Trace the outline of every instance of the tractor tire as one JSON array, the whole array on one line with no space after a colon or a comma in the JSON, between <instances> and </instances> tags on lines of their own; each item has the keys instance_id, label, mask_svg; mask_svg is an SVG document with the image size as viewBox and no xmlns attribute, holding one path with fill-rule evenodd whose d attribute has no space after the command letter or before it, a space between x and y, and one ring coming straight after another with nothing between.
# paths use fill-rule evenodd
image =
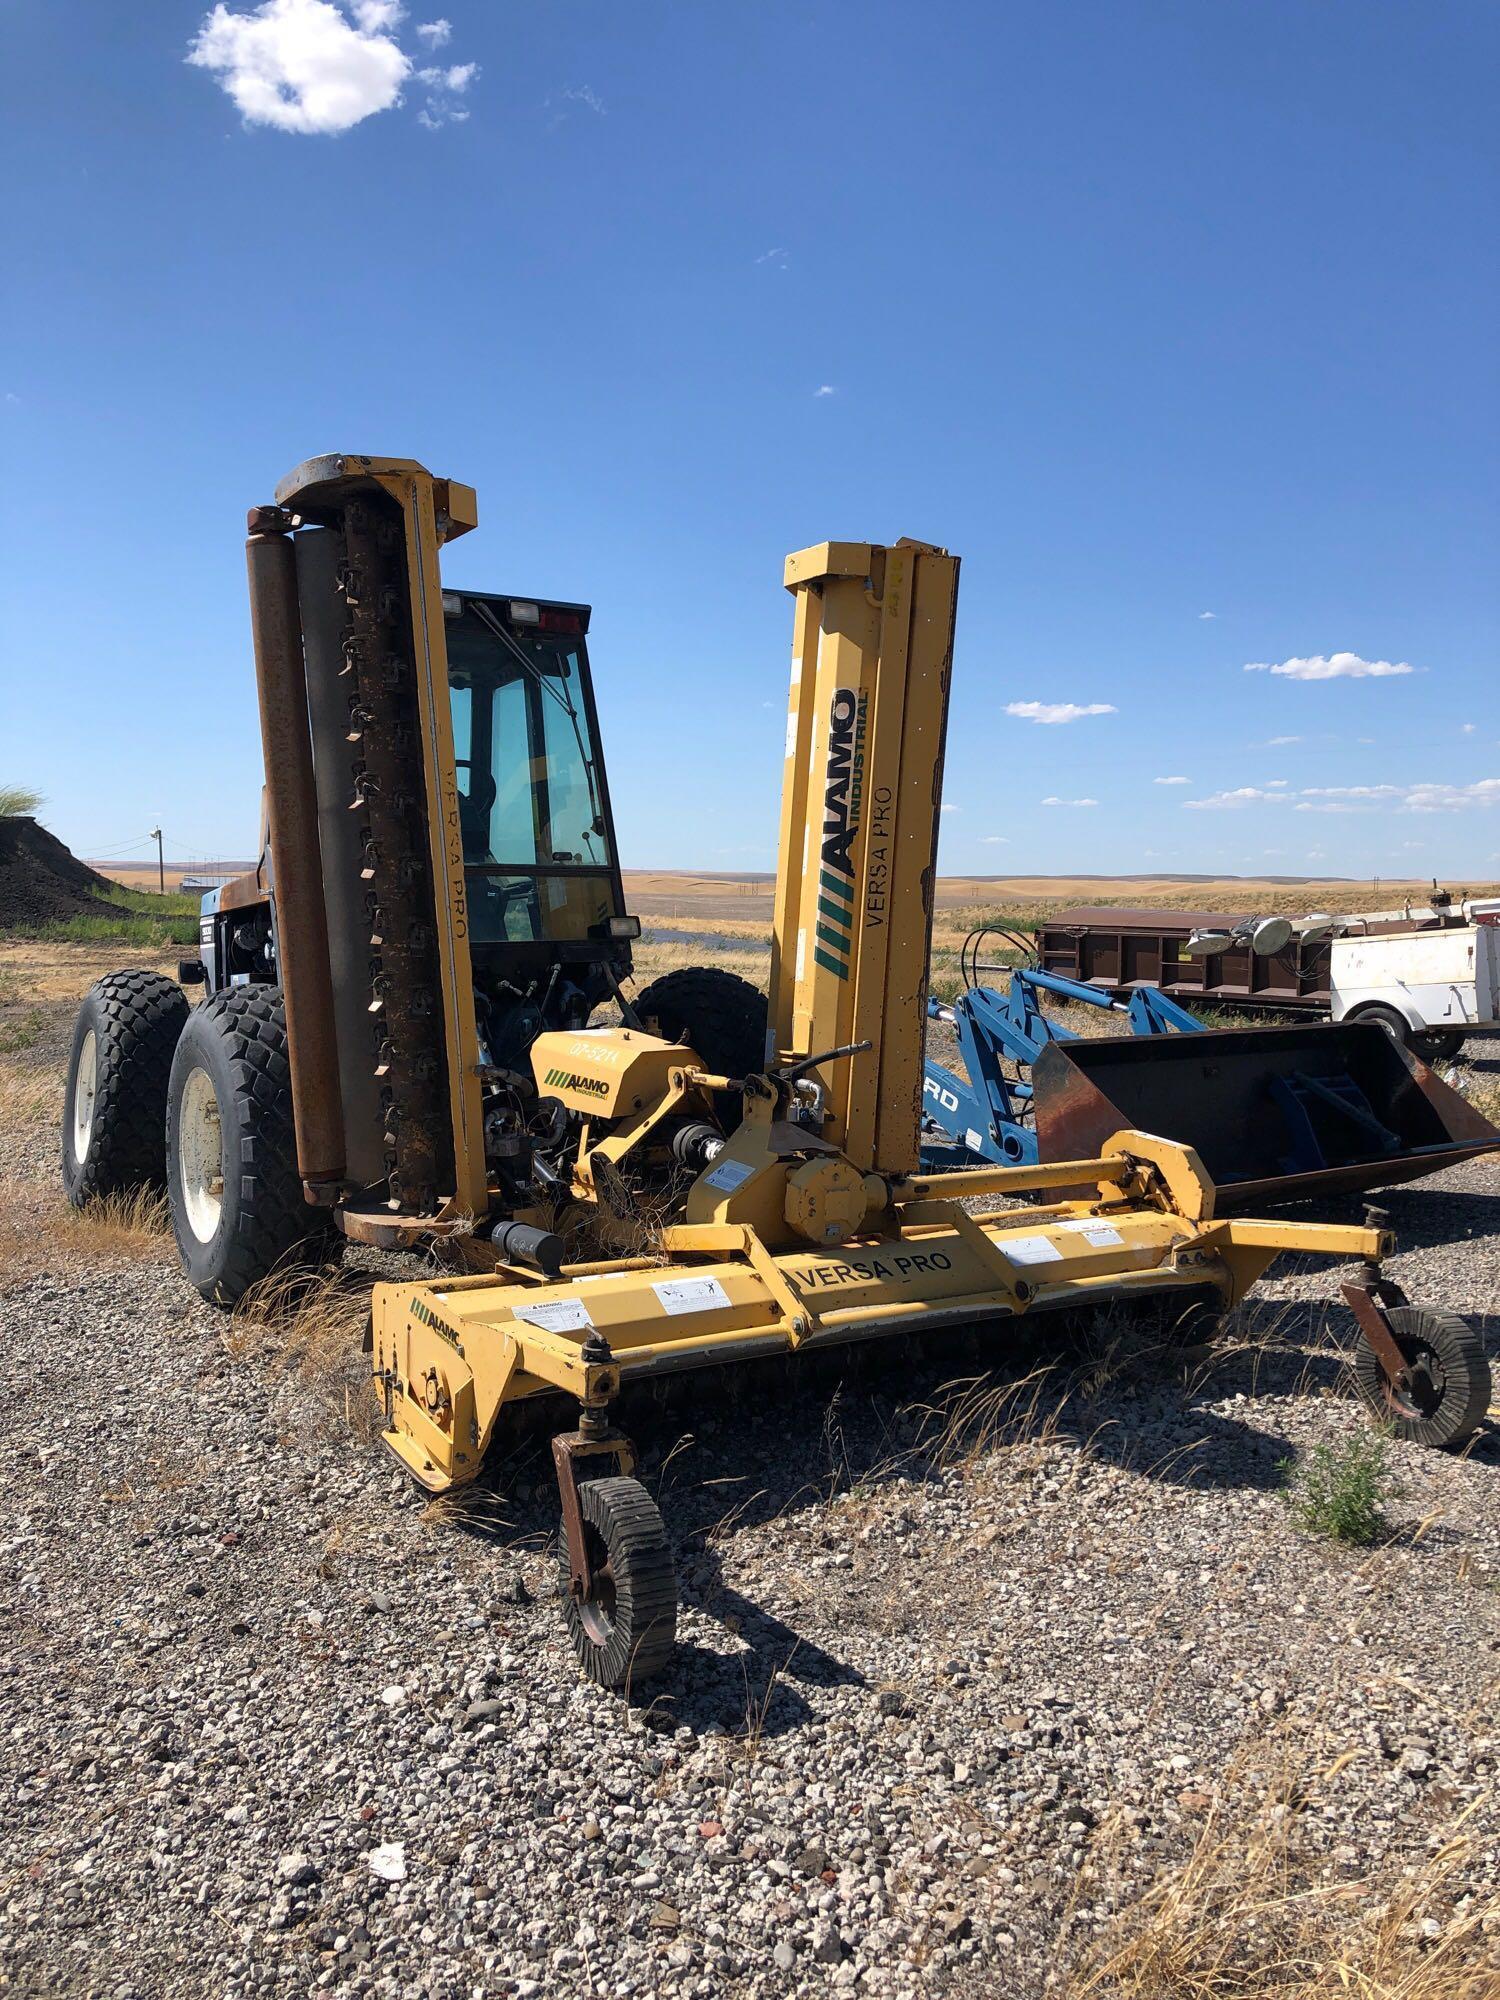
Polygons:
<instances>
[{"instance_id":1,"label":"tractor tire","mask_svg":"<svg viewBox=\"0 0 1500 2000\"><path fill-rule=\"evenodd\" d=\"M668 1041L688 1043L707 1070L719 1075L738 1078L761 1072L766 1064L767 997L739 975L716 967L686 967L668 973L649 984L634 1005L646 1029ZM726 1133L738 1124L743 1103L738 1095L717 1092L715 1108Z\"/></svg>"},{"instance_id":2,"label":"tractor tire","mask_svg":"<svg viewBox=\"0 0 1500 2000\"><path fill-rule=\"evenodd\" d=\"M206 1300L231 1308L272 1271L335 1261L342 1244L326 1212L306 1204L297 1164L284 1007L280 988L261 985L228 988L194 1010L177 1046L167 1093L166 1130L169 1204L182 1267Z\"/></svg>"},{"instance_id":3,"label":"tractor tire","mask_svg":"<svg viewBox=\"0 0 1500 2000\"><path fill-rule=\"evenodd\" d=\"M587 1676L603 1687L627 1692L668 1663L675 1646L677 1601L674 1562L660 1510L645 1488L634 1477L612 1476L585 1481L578 1489L594 1583L586 1602L572 1596L566 1547L561 1550L564 1618L574 1650Z\"/></svg>"},{"instance_id":4,"label":"tractor tire","mask_svg":"<svg viewBox=\"0 0 1500 2000\"><path fill-rule=\"evenodd\" d=\"M1464 1319L1406 1305L1388 1310L1391 1330L1407 1364L1404 1382L1391 1381L1374 1349L1361 1337L1356 1342L1352 1366L1359 1393L1372 1410L1401 1439L1440 1448L1460 1445L1470 1437L1487 1411L1491 1393L1490 1371L1480 1337Z\"/></svg>"},{"instance_id":5,"label":"tractor tire","mask_svg":"<svg viewBox=\"0 0 1500 2000\"><path fill-rule=\"evenodd\" d=\"M106 975L91 988L80 1009L74 1033L66 1084L62 1136L62 1179L68 1199L77 1208L97 1198L142 1187L161 1189L166 1181L165 1119L168 1082L175 1048L191 1009L185 993L172 979L148 970L127 970Z\"/></svg>"}]
</instances>

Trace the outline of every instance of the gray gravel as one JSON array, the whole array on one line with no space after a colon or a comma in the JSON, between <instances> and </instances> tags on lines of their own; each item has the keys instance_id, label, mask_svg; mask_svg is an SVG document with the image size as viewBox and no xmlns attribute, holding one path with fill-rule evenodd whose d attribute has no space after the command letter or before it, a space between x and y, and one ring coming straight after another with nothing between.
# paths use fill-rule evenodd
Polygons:
<instances>
[{"instance_id":1,"label":"gray gravel","mask_svg":"<svg viewBox=\"0 0 1500 2000\"><path fill-rule=\"evenodd\" d=\"M1074 1362L1011 1398L1009 1426L974 1454L923 1451L921 1404L949 1408L963 1353L923 1350L907 1370L731 1407L718 1398L638 1424L679 1555L684 1609L680 1663L632 1707L580 1682L553 1603L555 1505L535 1447L464 1510L423 1506L344 1417L344 1381L292 1366L278 1341L203 1307L165 1260L28 1278L0 1292L4 1514L0 1521L0 1989L99 1996L264 1995L1041 1995L1139 1887L1179 1861L1207 1820L1258 1803L1290 1772L1326 1775L1293 1794L1301 1851L1349 1882L1421 1862L1467 1808L1468 1853L1411 1923L1417 1941L1500 1904L1500 1436L1492 1424L1465 1460L1393 1446L1392 1539L1356 1552L1299 1533L1278 1493L1279 1465L1295 1449L1355 1434L1328 1267L1289 1272L1262 1286L1229 1348L1187 1367L1128 1350L1082 1381ZM1493 1316L1500 1287L1500 1171L1482 1161L1388 1198L1404 1247L1393 1269L1420 1300ZM1012 1383L1047 1354L1009 1352Z\"/></svg>"}]
</instances>

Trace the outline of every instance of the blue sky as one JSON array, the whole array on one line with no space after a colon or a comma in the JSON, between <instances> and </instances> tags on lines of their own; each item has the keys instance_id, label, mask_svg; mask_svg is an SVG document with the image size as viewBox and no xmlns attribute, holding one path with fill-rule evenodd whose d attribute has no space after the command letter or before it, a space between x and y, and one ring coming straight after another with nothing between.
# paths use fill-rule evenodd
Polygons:
<instances>
[{"instance_id":1,"label":"blue sky","mask_svg":"<svg viewBox=\"0 0 1500 2000\"><path fill-rule=\"evenodd\" d=\"M1500 705L1496 699L1496 12L1490 4L1202 0L1012 5L603 5L592 0L272 1L271 6L7 0L4 143L0 779L40 787L55 831L92 855L165 825L178 853L249 853L261 779L243 585L243 514L298 459L335 448L412 455L479 488L482 528L450 552L453 582L585 599L625 861L729 869L773 866L791 608L779 585L784 552L820 539L926 537L964 558L941 862L946 871L1500 872ZM1029 706L1102 711L1046 722Z\"/></svg>"}]
</instances>

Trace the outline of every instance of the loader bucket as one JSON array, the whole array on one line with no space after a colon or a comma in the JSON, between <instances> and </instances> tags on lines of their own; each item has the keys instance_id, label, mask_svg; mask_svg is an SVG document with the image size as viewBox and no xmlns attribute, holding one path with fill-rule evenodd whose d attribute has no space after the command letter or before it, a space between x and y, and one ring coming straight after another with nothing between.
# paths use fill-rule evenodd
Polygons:
<instances>
[{"instance_id":1,"label":"loader bucket","mask_svg":"<svg viewBox=\"0 0 1500 2000\"><path fill-rule=\"evenodd\" d=\"M1500 1147L1500 1132L1428 1067L1373 1023L1214 1030L1196 1034L1055 1042L1042 1050L1032 1070L1036 1127L1042 1161L1090 1156L1120 1130L1133 1127L1194 1148L1215 1187L1214 1215L1241 1215L1269 1205L1400 1184Z\"/></svg>"}]
</instances>

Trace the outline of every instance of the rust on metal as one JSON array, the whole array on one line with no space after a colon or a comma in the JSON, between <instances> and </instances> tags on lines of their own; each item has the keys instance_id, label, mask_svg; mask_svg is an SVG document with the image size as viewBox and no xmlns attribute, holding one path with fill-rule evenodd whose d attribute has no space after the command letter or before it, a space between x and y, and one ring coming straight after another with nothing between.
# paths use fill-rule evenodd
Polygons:
<instances>
[{"instance_id":1,"label":"rust on metal","mask_svg":"<svg viewBox=\"0 0 1500 2000\"><path fill-rule=\"evenodd\" d=\"M342 507L345 678L350 712L350 808L360 828L371 944L370 1059L379 1082L388 1186L392 1205L414 1215L436 1211L454 1183L454 1145L446 1082L445 1046L435 893L426 835L421 736L416 710L404 519L398 503L372 491L352 498Z\"/></svg>"},{"instance_id":2,"label":"rust on metal","mask_svg":"<svg viewBox=\"0 0 1500 2000\"><path fill-rule=\"evenodd\" d=\"M1379 1360L1389 1388L1399 1390L1405 1386L1408 1369L1407 1359L1392 1330L1387 1315L1388 1308L1408 1304L1406 1296L1399 1286L1377 1275L1368 1275L1358 1280L1341 1284L1341 1293L1352 1312L1362 1335Z\"/></svg>"},{"instance_id":3,"label":"rust on metal","mask_svg":"<svg viewBox=\"0 0 1500 2000\"><path fill-rule=\"evenodd\" d=\"M251 533L246 545L253 644L259 699L271 848L279 863L275 888L276 947L285 1007L298 1168L310 1191L340 1179L344 1169L344 1140L313 766L293 544L285 534Z\"/></svg>"},{"instance_id":4,"label":"rust on metal","mask_svg":"<svg viewBox=\"0 0 1500 2000\"><path fill-rule=\"evenodd\" d=\"M607 1427L595 1429L581 1425L577 1431L559 1434L552 1439L552 1451L559 1487L565 1544L568 1559L570 1592L579 1602L588 1603L594 1595L596 1580L589 1554L578 1489L577 1466L580 1460L596 1457L613 1457L620 1475L631 1476L637 1460L632 1442L622 1433Z\"/></svg>"},{"instance_id":5,"label":"rust on metal","mask_svg":"<svg viewBox=\"0 0 1500 2000\"><path fill-rule=\"evenodd\" d=\"M1400 1184L1500 1148L1500 1133L1463 1097L1373 1023L1321 1024L1207 1031L1200 1034L1054 1042L1041 1051L1032 1073L1037 1138L1042 1162L1095 1155L1123 1128L1147 1131L1195 1149L1214 1184L1214 1216L1254 1213L1263 1205Z\"/></svg>"}]
</instances>

